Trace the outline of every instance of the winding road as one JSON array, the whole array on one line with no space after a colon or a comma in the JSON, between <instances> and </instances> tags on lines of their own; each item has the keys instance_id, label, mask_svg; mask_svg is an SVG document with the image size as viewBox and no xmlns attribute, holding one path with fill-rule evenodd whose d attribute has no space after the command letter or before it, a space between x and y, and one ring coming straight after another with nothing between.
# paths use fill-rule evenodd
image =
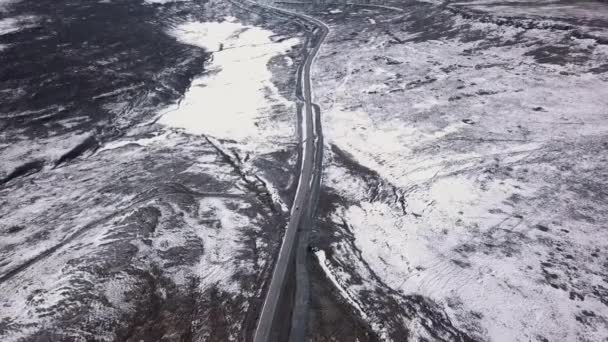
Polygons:
<instances>
[{"instance_id":1,"label":"winding road","mask_svg":"<svg viewBox=\"0 0 608 342\"><path fill-rule=\"evenodd\" d=\"M323 140L319 108L313 101L310 72L311 68L323 42L331 29L323 22L310 16L265 4L259 3L249 0L239 3L231 2L238 6L245 4L297 20L305 26L312 26L312 31L309 35L303 50L304 59L298 69L296 93L298 98L299 136L301 148L301 168L296 191L290 213L290 217L280 250L262 306L253 337L253 342L284 341L305 341L307 336L308 309L310 294L308 272L306 264L308 249L308 237L312 225L320 188L323 153ZM393 10L403 10L385 6L366 5L372 7Z\"/></svg>"},{"instance_id":2,"label":"winding road","mask_svg":"<svg viewBox=\"0 0 608 342\"><path fill-rule=\"evenodd\" d=\"M308 274L306 263L308 248L308 236L312 225L320 188L323 153L323 140L319 107L313 103L310 70L323 42L331 29L323 22L310 16L265 4L256 3L250 0L244 0L250 4L292 18L314 27L307 40L304 50L304 62L299 66L297 83L298 106L300 121L301 166L297 189L291 209L289 221L257 324L253 338L253 342L284 341L305 341L307 336L308 308L310 294ZM386 6L370 5L362 5L371 7L399 11L403 10Z\"/></svg>"},{"instance_id":3,"label":"winding road","mask_svg":"<svg viewBox=\"0 0 608 342\"><path fill-rule=\"evenodd\" d=\"M302 147L301 167L297 188L291 210L290 217L273 273L254 335L253 342L277 341L283 339L289 330L289 340L300 340L305 338L306 319L301 318L306 315L306 300L307 284L302 284L301 275L306 273L303 257L296 258L301 247L307 244L299 232L308 230L313 215L321 177L322 150L323 146L318 107L313 102L310 74L310 70L324 40L329 32L329 27L322 22L309 16L270 6L255 3L256 5L281 14L299 19L314 26L314 30L308 39L304 50L305 58L298 71L298 97L303 103L303 117L300 121L300 143ZM289 286L295 286L295 291L288 291ZM286 313L292 317L282 317ZM306 290L302 290L303 285Z\"/></svg>"}]
</instances>

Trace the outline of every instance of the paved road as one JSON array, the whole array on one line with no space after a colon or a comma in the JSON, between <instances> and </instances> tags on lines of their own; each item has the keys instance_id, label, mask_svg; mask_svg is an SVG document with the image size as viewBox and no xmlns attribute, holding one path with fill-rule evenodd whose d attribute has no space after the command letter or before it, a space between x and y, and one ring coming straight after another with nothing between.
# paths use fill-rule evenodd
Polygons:
<instances>
[{"instance_id":1,"label":"paved road","mask_svg":"<svg viewBox=\"0 0 608 342\"><path fill-rule=\"evenodd\" d=\"M319 187L313 185L320 182L320 170L322 143L318 113L313 107L310 74L311 67L323 41L329 32L329 27L322 22L312 17L267 5L255 4L269 10L307 23L315 27L314 32L309 38L306 44L304 63L300 66L298 83L300 96L303 103L303 117L300 121L302 153L300 174L297 188L291 211L290 218L279 254L254 335L254 342L264 342L277 340L280 336L277 330L282 329L290 330L291 317L281 317L284 313L286 304L290 315L297 310L293 304L295 298L285 298L294 294L286 294L286 288L295 283L296 268L305 266L301 264L296 265L295 260L298 243L298 231L310 227L302 227L303 223L308 223L314 211L310 204L316 203L315 197ZM302 331L301 328L293 331ZM291 336L292 340L298 337Z\"/></svg>"},{"instance_id":2,"label":"paved road","mask_svg":"<svg viewBox=\"0 0 608 342\"><path fill-rule=\"evenodd\" d=\"M314 29L307 40L304 52L305 58L298 70L297 95L303 106L303 114L300 121L301 168L296 192L283 242L273 272L270 285L266 294L253 338L253 342L283 341L288 334L291 341L303 341L306 337L308 291L306 263L306 248L308 232L312 223L320 186L323 143L319 107L313 103L310 70L324 40L329 32L329 27L321 21L313 17L268 5L245 0L248 6L255 6L299 21L308 26L312 25ZM390 7L370 5L385 9L396 10ZM242 6L243 2L235 5Z\"/></svg>"},{"instance_id":3,"label":"paved road","mask_svg":"<svg viewBox=\"0 0 608 342\"><path fill-rule=\"evenodd\" d=\"M254 342L282 341L288 333L290 341L302 341L306 339L308 288L308 279L305 261L308 232L312 223L320 186L323 143L319 107L313 103L310 70L324 40L329 32L329 27L318 19L269 5L256 4L255 5L304 22L315 27L313 34L309 37L305 51L305 59L298 72L298 96L304 105L303 117L300 121L302 154L300 175L288 225L262 309L254 335ZM371 7L402 11L401 9L384 6L367 5Z\"/></svg>"}]
</instances>

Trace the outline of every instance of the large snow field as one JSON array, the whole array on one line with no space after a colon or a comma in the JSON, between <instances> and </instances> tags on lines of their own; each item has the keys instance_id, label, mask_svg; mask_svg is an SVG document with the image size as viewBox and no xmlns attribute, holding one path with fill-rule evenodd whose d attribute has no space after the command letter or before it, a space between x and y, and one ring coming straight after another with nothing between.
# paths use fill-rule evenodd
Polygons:
<instances>
[{"instance_id":1,"label":"large snow field","mask_svg":"<svg viewBox=\"0 0 608 342\"><path fill-rule=\"evenodd\" d=\"M205 74L195 79L187 92L175 108L168 109L159 122L174 127L183 128L186 132L194 134L205 134L217 139L237 141L246 152L260 154L274 150L278 143L292 142L294 138L295 128L293 121L276 114L276 107L293 118L295 114L295 105L282 96L272 81L272 74L268 65L273 57L284 54L299 44L299 38L280 39L271 31L262 28L229 21L220 22L192 22L180 25L170 32L181 42L202 47L213 53L213 59Z\"/></svg>"}]
</instances>

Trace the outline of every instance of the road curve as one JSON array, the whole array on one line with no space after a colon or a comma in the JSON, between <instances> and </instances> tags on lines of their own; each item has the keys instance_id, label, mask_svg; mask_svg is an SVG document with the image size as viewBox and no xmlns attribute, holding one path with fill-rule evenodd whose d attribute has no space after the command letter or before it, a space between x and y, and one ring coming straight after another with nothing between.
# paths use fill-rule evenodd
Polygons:
<instances>
[{"instance_id":1,"label":"road curve","mask_svg":"<svg viewBox=\"0 0 608 342\"><path fill-rule=\"evenodd\" d=\"M302 117L300 122L301 165L300 174L288 224L257 323L253 337L254 342L284 341L288 338L292 342L305 341L308 315L308 304L310 296L308 273L306 265L308 238L319 196L323 154L323 140L319 106L312 102L312 92L310 70L321 47L330 30L324 22L310 16L250 0L237 1L228 0L241 8L244 3L312 25L314 28L306 43L304 50L305 59L298 69L296 93L298 101L298 117ZM400 8L379 5L347 3L347 5L376 8L403 12ZM312 4L303 2L294 2L294 4ZM277 3L290 4L289 0ZM303 116L301 112L302 103L304 108Z\"/></svg>"},{"instance_id":2,"label":"road curve","mask_svg":"<svg viewBox=\"0 0 608 342\"><path fill-rule=\"evenodd\" d=\"M285 313L280 308L284 301L296 302L291 309L289 315L297 311L298 302L291 298L286 298L286 287L295 281L296 268L306 267L301 263L295 264L298 241L298 230L310 228L301 226L306 223L310 223L316 201L315 192L318 192L320 180L322 141L318 112L313 108L310 72L311 67L323 41L329 32L329 27L324 23L312 17L272 6L256 3L245 0L253 5L278 13L301 20L313 25L315 28L306 43L304 64L300 67L298 83L304 106L300 137L302 148L301 168L297 188L291 210L290 217L279 253L254 334L253 341L258 342L274 341L278 339L277 327L281 325L284 330L286 321L291 322L291 317L278 317ZM292 331L304 332L306 328L295 329L287 328ZM290 336L291 340L304 338L304 336ZM300 325L307 323L298 320Z\"/></svg>"}]
</instances>

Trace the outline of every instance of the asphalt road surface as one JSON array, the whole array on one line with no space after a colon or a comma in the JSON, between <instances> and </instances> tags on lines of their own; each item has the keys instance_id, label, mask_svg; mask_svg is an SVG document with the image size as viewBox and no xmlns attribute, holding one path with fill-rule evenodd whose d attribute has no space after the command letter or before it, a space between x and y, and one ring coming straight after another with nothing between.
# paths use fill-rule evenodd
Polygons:
<instances>
[{"instance_id":1,"label":"asphalt road surface","mask_svg":"<svg viewBox=\"0 0 608 342\"><path fill-rule=\"evenodd\" d=\"M313 190L319 190L313 184L320 181L319 167L321 162L318 151L323 148L321 141L321 135L313 107L310 74L310 70L319 49L329 31L329 27L322 22L308 16L266 5L258 5L267 9L302 20L316 27L307 43L305 59L299 73L299 89L303 96L304 114L301 126L302 161L298 185L291 210L290 218L268 290L254 336L256 342L279 340L288 326L282 318L281 306L292 306L286 303L293 303L293 298L287 298L286 289L295 277L296 268L305 266L300 264L294 265L298 240L298 232L307 218L311 216L315 209L309 205L314 202L315 194ZM300 308L287 308L287 311L296 312ZM298 336L289 336L293 341ZM304 321L297 324L306 324Z\"/></svg>"}]
</instances>

